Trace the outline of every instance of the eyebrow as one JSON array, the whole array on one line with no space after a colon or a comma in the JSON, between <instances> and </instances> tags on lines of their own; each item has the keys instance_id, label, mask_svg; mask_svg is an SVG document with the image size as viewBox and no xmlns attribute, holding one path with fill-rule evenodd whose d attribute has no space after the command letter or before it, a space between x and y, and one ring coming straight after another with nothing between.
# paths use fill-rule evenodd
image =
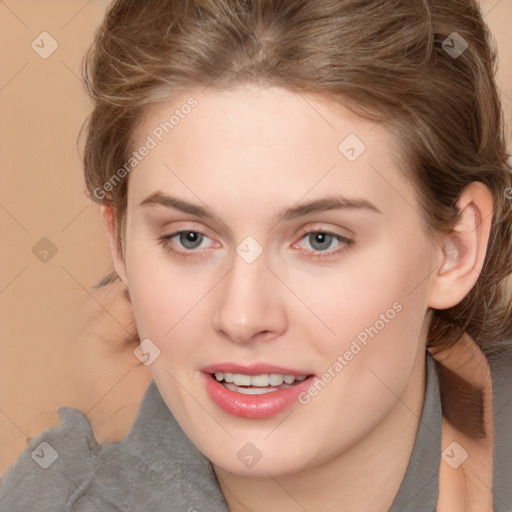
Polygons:
<instances>
[{"instance_id":1,"label":"eyebrow","mask_svg":"<svg viewBox=\"0 0 512 512\"><path fill-rule=\"evenodd\" d=\"M287 221L315 213L340 209L363 209L381 214L383 213L372 203L363 198L348 198L337 195L318 199L282 210L278 215L278 221ZM217 217L205 208L200 206L165 194L161 192L155 192L141 202L139 206L148 206L159 205L193 215L200 218L207 219L213 219Z\"/></svg>"}]
</instances>

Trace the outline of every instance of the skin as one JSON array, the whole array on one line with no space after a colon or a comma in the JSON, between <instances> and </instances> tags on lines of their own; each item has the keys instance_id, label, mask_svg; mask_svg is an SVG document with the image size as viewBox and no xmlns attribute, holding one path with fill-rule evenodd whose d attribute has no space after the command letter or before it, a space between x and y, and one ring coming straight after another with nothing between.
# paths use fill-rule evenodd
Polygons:
<instances>
[{"instance_id":1,"label":"skin","mask_svg":"<svg viewBox=\"0 0 512 512\"><path fill-rule=\"evenodd\" d=\"M395 161L396 142L383 127L360 118L324 97L299 95L283 89L243 86L224 91L209 89L179 95L148 110L135 135L135 147L139 147L156 126L192 95L199 103L132 171L129 178L125 255L116 249L114 216L109 205L102 205L103 222L110 240L116 271L129 290L140 339L149 338L162 351L149 368L164 400L191 441L211 460L220 485L231 511L359 510L388 511L404 476L415 439L425 391L425 349L430 307L446 308L458 303L473 287L484 259L492 214L492 195L482 184L471 184L458 199L463 219L451 232L449 252L443 239L436 243L425 233L416 194ZM208 397L200 371L203 366L226 361L272 363L321 376L366 328L374 325L396 302L402 310L306 405L298 404L271 418L253 420L229 416ZM290 220L278 220L278 212L305 202L341 193L346 197L366 200L379 209L349 208L312 213ZM160 205L140 206L141 201L158 191L205 208L215 216L208 220ZM206 234L198 249L185 249L178 236L166 242L167 247L196 254L187 258L168 252L158 238L184 229ZM350 132L363 141L367 149L352 163L337 148ZM236 253L236 247L249 235L264 249L261 255L250 265ZM329 232L352 240L351 245L333 238L330 247L321 250L303 231ZM261 452L261 459L249 469L236 454L249 441ZM328 257L307 257L328 252Z\"/></svg>"}]
</instances>

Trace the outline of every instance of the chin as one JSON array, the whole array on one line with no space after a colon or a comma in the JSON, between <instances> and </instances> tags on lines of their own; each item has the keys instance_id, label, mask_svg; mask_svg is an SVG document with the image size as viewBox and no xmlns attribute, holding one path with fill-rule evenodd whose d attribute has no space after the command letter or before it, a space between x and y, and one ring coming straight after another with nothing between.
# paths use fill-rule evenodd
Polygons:
<instances>
[{"instance_id":1,"label":"chin","mask_svg":"<svg viewBox=\"0 0 512 512\"><path fill-rule=\"evenodd\" d=\"M288 460L279 460L272 457L263 457L251 465L246 465L235 457L234 461L233 458L220 457L215 460L210 459L213 464L225 471L241 477L268 478L269 476L280 477L299 472L307 468L302 461Z\"/></svg>"}]
</instances>

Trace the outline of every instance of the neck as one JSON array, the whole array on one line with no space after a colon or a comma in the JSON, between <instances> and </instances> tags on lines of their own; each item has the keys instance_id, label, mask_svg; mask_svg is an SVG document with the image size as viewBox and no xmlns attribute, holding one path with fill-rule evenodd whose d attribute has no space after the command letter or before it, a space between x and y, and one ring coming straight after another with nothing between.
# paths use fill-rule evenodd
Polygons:
<instances>
[{"instance_id":1,"label":"neck","mask_svg":"<svg viewBox=\"0 0 512 512\"><path fill-rule=\"evenodd\" d=\"M417 435L425 393L425 351L420 351L407 386L391 411L376 427L343 453L336 454L321 464L291 474L265 477L250 477L235 475L215 466L213 467L230 512L303 512L310 509L319 512L338 512L342 510L363 510L367 512L388 512L404 478Z\"/></svg>"}]
</instances>

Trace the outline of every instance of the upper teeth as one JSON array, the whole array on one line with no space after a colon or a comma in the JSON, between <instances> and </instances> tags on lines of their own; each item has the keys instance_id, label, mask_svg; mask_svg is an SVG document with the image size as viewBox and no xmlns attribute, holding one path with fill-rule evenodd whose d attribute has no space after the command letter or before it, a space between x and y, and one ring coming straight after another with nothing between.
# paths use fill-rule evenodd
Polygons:
<instances>
[{"instance_id":1,"label":"upper teeth","mask_svg":"<svg viewBox=\"0 0 512 512\"><path fill-rule=\"evenodd\" d=\"M215 373L215 378L219 381L223 380L228 383L233 383L238 386L253 386L257 387L278 386L284 383L288 384L292 384L295 380L300 381L304 380L307 376L306 375L297 377L293 375L272 374L252 375L248 375L244 374L223 372L220 371Z\"/></svg>"}]
</instances>

